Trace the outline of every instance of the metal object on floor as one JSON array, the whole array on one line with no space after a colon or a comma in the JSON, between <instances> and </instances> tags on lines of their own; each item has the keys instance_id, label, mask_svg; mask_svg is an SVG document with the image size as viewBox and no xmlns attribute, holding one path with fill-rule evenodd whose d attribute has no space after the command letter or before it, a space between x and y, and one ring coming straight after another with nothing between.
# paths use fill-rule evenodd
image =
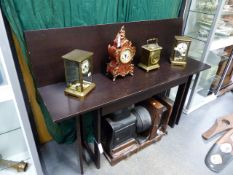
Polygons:
<instances>
[{"instance_id":1,"label":"metal object on floor","mask_svg":"<svg viewBox=\"0 0 233 175\"><path fill-rule=\"evenodd\" d=\"M29 164L23 161L19 161L21 162L6 160L2 159L1 153L0 155L0 166L3 166L7 168L12 168L17 170L17 172L25 172L27 169L28 165Z\"/></svg>"}]
</instances>

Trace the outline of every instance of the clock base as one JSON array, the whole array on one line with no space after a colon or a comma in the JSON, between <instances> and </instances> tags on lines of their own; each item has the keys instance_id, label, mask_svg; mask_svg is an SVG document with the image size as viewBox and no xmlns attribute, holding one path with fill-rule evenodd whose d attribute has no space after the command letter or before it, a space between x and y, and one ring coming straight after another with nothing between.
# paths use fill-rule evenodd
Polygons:
<instances>
[{"instance_id":1,"label":"clock base","mask_svg":"<svg viewBox=\"0 0 233 175\"><path fill-rule=\"evenodd\" d=\"M148 72L152 70L157 69L160 67L159 64L151 65L152 66L147 66L142 63L139 63L138 66L143 69L147 71Z\"/></svg>"},{"instance_id":2,"label":"clock base","mask_svg":"<svg viewBox=\"0 0 233 175\"><path fill-rule=\"evenodd\" d=\"M95 83L89 83L87 87L81 92L72 88L67 87L66 89L65 87L64 93L68 95L74 96L82 99L90 93L95 87L96 86Z\"/></svg>"},{"instance_id":3,"label":"clock base","mask_svg":"<svg viewBox=\"0 0 233 175\"><path fill-rule=\"evenodd\" d=\"M121 64L117 63L116 62L112 60L111 62L107 64L106 74L107 73L108 75L108 73L112 75L113 81L115 81L118 76L124 77L129 74L132 75L133 75L134 71L134 65L130 63L125 64Z\"/></svg>"},{"instance_id":4,"label":"clock base","mask_svg":"<svg viewBox=\"0 0 233 175\"><path fill-rule=\"evenodd\" d=\"M171 64L177 66L185 66L186 65L186 61L185 60L177 61L170 59Z\"/></svg>"}]
</instances>

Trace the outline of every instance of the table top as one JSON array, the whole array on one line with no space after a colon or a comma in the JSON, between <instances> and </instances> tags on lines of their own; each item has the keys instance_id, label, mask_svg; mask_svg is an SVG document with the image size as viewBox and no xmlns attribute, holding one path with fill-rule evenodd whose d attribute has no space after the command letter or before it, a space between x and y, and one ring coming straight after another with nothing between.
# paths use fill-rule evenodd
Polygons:
<instances>
[{"instance_id":1,"label":"table top","mask_svg":"<svg viewBox=\"0 0 233 175\"><path fill-rule=\"evenodd\" d=\"M185 67L173 66L167 61L162 62L159 69L148 72L148 73L141 69L135 66L134 76L129 75L123 78L118 77L114 83L109 77L99 73L93 75L93 81L96 85L96 88L87 95L84 100L80 100L74 97L65 95L64 92L65 86L65 82L58 83L45 86L38 88L40 94L54 122L59 122L66 119L103 107L128 98L147 91L160 92L167 86L171 85L175 86L184 83L189 76L209 68L209 66L200 62L189 58Z\"/></svg>"}]
</instances>

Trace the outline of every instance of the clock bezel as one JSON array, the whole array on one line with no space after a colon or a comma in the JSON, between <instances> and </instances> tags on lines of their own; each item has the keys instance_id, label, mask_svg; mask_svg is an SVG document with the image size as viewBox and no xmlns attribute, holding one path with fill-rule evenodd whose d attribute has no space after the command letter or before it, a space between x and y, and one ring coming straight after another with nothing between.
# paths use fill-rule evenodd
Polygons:
<instances>
[{"instance_id":1,"label":"clock bezel","mask_svg":"<svg viewBox=\"0 0 233 175\"><path fill-rule=\"evenodd\" d=\"M174 47L174 51L177 52L179 52L179 53L182 58L187 57L188 52L189 48L189 42L184 41L181 41L177 42L177 43L175 47ZM181 54L182 53L177 50L175 50L175 48L179 46L180 45L182 44L182 45L186 45L185 54L184 52L185 55L184 56Z\"/></svg>"},{"instance_id":2,"label":"clock bezel","mask_svg":"<svg viewBox=\"0 0 233 175\"><path fill-rule=\"evenodd\" d=\"M133 53L131 48L127 47L123 48L122 48L120 53L119 56L119 61L123 64L127 64L131 62L133 58ZM126 62L122 61L122 54L125 52L128 51L130 52L130 59Z\"/></svg>"}]
</instances>

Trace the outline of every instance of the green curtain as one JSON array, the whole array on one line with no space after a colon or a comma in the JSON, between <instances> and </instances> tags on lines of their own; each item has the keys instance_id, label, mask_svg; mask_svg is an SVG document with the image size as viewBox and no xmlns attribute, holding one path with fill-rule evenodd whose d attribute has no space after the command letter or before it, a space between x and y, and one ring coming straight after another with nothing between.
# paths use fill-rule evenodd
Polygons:
<instances>
[{"instance_id":1,"label":"green curtain","mask_svg":"<svg viewBox=\"0 0 233 175\"><path fill-rule=\"evenodd\" d=\"M101 24L146 20L173 18L177 18L182 1L183 0L106 0L0 0L0 5L3 12L7 18L13 31L18 39L28 66L30 66L30 60L28 60L23 33L26 30L34 30L52 28L57 28L77 26ZM53 123L47 110L39 98L40 105L44 114L45 122L50 133L57 142L62 143L69 143L74 141L75 137L75 124L72 120L64 123L58 124ZM90 117L87 117L89 122L90 124Z\"/></svg>"},{"instance_id":2,"label":"green curtain","mask_svg":"<svg viewBox=\"0 0 233 175\"><path fill-rule=\"evenodd\" d=\"M182 1L183 0L132 0L118 0L118 8L117 13L118 11L117 18L117 22L126 22L144 20L166 19L171 18L176 18L178 15Z\"/></svg>"}]
</instances>

